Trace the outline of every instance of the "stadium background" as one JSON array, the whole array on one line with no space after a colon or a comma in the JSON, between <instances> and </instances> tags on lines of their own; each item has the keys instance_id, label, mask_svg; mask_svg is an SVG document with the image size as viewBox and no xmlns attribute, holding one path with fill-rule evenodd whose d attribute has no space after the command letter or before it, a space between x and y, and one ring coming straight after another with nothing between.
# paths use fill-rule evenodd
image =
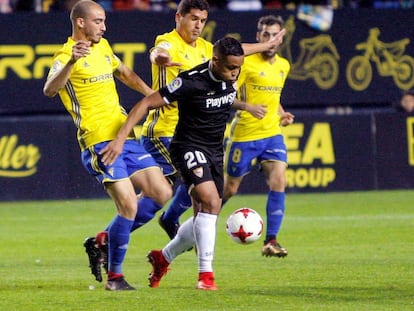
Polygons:
<instances>
[{"instance_id":1,"label":"stadium background","mask_svg":"<svg viewBox=\"0 0 414 311\"><path fill-rule=\"evenodd\" d=\"M214 11L210 14L203 36L212 42L228 33L245 42L254 42L256 21L262 14L281 14L287 22L288 33L281 53L291 61L292 71L282 98L283 106L296 114L296 123L284 131L289 151L288 192L309 192L395 189L408 189L414 187L414 117L395 112L390 108L392 102L398 100L403 90L414 87L414 46L410 41L414 34L414 29L407 26L414 18L414 10L336 10L332 27L328 32L319 32L304 25L289 11L265 11L250 13ZM71 26L66 11L45 14L23 13L0 16L0 201L87 198L107 197L100 185L88 175L81 165L74 127L57 97L51 100L42 95L42 89L54 52L70 34ZM174 26L173 13L137 12L108 12L106 37L119 57L143 77L146 82L150 83L150 66L147 54L156 34L170 31ZM243 183L240 193L266 193L267 188L257 169ZM142 97L119 84L122 104L128 109Z\"/></svg>"}]
</instances>

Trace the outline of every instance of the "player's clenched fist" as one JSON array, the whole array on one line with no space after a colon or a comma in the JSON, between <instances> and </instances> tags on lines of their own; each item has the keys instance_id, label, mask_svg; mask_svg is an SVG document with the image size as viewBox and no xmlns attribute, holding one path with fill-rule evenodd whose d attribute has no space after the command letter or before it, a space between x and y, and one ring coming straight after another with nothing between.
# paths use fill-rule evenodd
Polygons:
<instances>
[{"instance_id":1,"label":"player's clenched fist","mask_svg":"<svg viewBox=\"0 0 414 311\"><path fill-rule=\"evenodd\" d=\"M91 42L89 41L85 41L81 40L77 42L76 43L72 49L72 55L71 62L74 63L79 59L82 57L84 57L90 54L90 49Z\"/></svg>"}]
</instances>

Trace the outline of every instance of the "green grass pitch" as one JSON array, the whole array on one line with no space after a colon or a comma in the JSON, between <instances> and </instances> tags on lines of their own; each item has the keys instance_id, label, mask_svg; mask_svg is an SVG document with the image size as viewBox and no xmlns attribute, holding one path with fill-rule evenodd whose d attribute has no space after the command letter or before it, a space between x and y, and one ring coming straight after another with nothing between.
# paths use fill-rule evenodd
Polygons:
<instances>
[{"instance_id":1,"label":"green grass pitch","mask_svg":"<svg viewBox=\"0 0 414 311\"><path fill-rule=\"evenodd\" d=\"M284 259L262 257L260 253L261 241L245 246L232 242L225 232L225 220L232 210L245 206L256 209L264 218L266 195L239 195L229 201L219 219L214 267L219 292L196 291L197 263L194 251L184 253L173 262L170 270L157 289L148 288L147 277L151 269L145 255L151 249L160 248L169 240L155 219L133 234L124 267L126 278L138 290L127 292L108 292L103 289L103 284L96 282L89 271L87 258L82 245L84 238L104 228L114 215L114 207L109 199L99 200L52 201L36 202L0 202L0 310L236 310L414 310L414 191L396 191L306 194L288 194L286 215L279 237L280 243L289 250L289 255Z\"/></svg>"}]
</instances>

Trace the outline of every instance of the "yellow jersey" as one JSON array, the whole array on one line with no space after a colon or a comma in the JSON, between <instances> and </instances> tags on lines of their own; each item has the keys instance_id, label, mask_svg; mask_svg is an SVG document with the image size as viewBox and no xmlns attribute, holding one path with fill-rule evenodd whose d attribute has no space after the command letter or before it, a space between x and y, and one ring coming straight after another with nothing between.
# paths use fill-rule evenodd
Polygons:
<instances>
[{"instance_id":1,"label":"yellow jersey","mask_svg":"<svg viewBox=\"0 0 414 311\"><path fill-rule=\"evenodd\" d=\"M260 120L256 118L246 111L237 111L232 121L230 131L231 140L235 142L241 142L262 139L281 134L279 109L281 94L283 88L290 69L290 64L286 59L276 55L275 60L273 64L263 58L260 53L256 53L245 58L238 81L239 92L238 95L239 99L250 104L259 105L266 105L267 112L264 118Z\"/></svg>"},{"instance_id":2,"label":"yellow jersey","mask_svg":"<svg viewBox=\"0 0 414 311\"><path fill-rule=\"evenodd\" d=\"M168 50L173 62L181 63L181 66L165 67L152 64L152 88L156 90L170 83L180 72L188 70L212 58L213 50L213 45L209 42L202 38L198 38L194 47L185 42L175 29L173 31L157 36L154 47L159 47ZM148 115L143 125L142 134L150 138L155 137L172 137L174 133L176 125L178 121L178 112L177 103L175 102L157 109L151 110Z\"/></svg>"},{"instance_id":3,"label":"yellow jersey","mask_svg":"<svg viewBox=\"0 0 414 311\"><path fill-rule=\"evenodd\" d=\"M71 116L77 129L77 136L80 147L82 151L91 146L104 141L113 140L116 136L117 132L126 120L127 114L123 107L119 103L119 98L114 79L113 72L120 66L121 62L119 58L115 56L107 40L101 39L99 43L93 44L90 48L90 54L78 60L74 65L69 79L64 88L59 91L59 95L64 106ZM71 37L67 41L60 50L56 52L53 63L48 76L49 77L56 73L70 60L72 53L72 47L76 43Z\"/></svg>"}]
</instances>

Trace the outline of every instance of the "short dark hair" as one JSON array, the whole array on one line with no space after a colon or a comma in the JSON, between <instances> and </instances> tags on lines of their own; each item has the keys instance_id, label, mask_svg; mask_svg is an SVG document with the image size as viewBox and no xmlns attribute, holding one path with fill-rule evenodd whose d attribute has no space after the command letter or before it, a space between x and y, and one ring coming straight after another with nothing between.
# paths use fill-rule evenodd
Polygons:
<instances>
[{"instance_id":1,"label":"short dark hair","mask_svg":"<svg viewBox=\"0 0 414 311\"><path fill-rule=\"evenodd\" d=\"M177 8L177 12L183 16L190 12L192 8L193 9L198 9L202 11L209 11L209 4L207 0L181 0Z\"/></svg>"},{"instance_id":2,"label":"short dark hair","mask_svg":"<svg viewBox=\"0 0 414 311\"><path fill-rule=\"evenodd\" d=\"M258 21L257 28L258 32L262 31L264 25L271 26L275 24L279 24L280 28L283 28L284 24L284 21L282 17L280 16L268 15L261 17Z\"/></svg>"},{"instance_id":3,"label":"short dark hair","mask_svg":"<svg viewBox=\"0 0 414 311\"><path fill-rule=\"evenodd\" d=\"M215 42L213 49L215 55L219 55L226 56L231 55L236 56L240 56L244 55L244 52L241 43L236 39L232 37L225 37Z\"/></svg>"}]
</instances>

